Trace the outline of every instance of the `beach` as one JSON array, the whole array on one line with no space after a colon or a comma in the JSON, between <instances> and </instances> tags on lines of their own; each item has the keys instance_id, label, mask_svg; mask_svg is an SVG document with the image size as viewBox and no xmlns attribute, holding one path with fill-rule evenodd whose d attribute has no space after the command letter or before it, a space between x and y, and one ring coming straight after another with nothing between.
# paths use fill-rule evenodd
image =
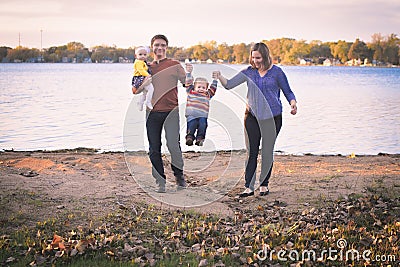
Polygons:
<instances>
[{"instance_id":1,"label":"beach","mask_svg":"<svg viewBox=\"0 0 400 267\"><path fill-rule=\"evenodd\" d=\"M80 211L94 218L119 209L120 205L128 207L140 203L153 204L162 208L173 209L177 208L154 198L138 185L129 170L124 153L97 153L89 148L51 152L36 151L32 152L0 152L0 188L2 203L2 222L6 221L10 217L19 215L23 224L30 225L59 213ZM261 198L256 191L255 196L239 200L236 195L243 190L244 178L240 176L237 184L223 197L205 205L192 208L201 213L211 213L223 216L231 216L238 210L252 209L259 206L278 203L293 211L304 209L308 207L324 205L324 203L347 197L352 194L361 195L375 188L384 187L394 191L394 195L399 195L400 187L400 157L396 155L355 156L344 156L336 155L328 156L306 155L302 156L276 155L273 174L269 184L270 194ZM243 150L234 153L218 152L215 159L216 164L210 166L196 176L186 175L189 188L206 183L208 178L218 175L221 167L217 160L229 159L230 164L241 166L244 162L246 154ZM137 152L133 156L138 164L147 164L148 158L146 153ZM184 160L195 159L201 154L193 152L184 152ZM169 167L166 167L167 181L173 178ZM244 174L239 170L238 175ZM152 181L150 174L148 178Z\"/></svg>"},{"instance_id":2,"label":"beach","mask_svg":"<svg viewBox=\"0 0 400 267\"><path fill-rule=\"evenodd\" d=\"M275 155L274 170L269 186L271 194L260 197L258 192L253 196L242 199L236 196L243 190L243 167L246 151L221 151L213 153L184 152L184 161L193 168L206 159L212 158L212 163L197 172L184 171L189 187L183 190L176 190L171 170L166 165L167 193L161 194L148 191L143 181L153 184L147 154L143 152L122 153L118 152L99 153L93 149L80 148L54 151L6 151L0 153L1 248L0 261L4 266L63 266L68 263L77 266L131 266L132 262L140 266L177 266L186 263L191 266L262 266L267 262L271 266L321 266L316 257L308 259L309 265L303 265L303 258L280 258L272 252L280 250L301 251L305 249L321 255L327 247L347 249L350 245L360 251L372 252L373 257L363 257L354 262L354 266L362 266L378 259L387 264L398 262L399 228L400 156L384 154L367 156L315 155ZM342 266L347 258L325 258L323 266ZM220 184L227 185L226 193L215 199L210 198ZM272 246L268 256L259 257L266 244ZM191 205L200 199L209 199L202 205ZM170 199L177 200L180 205L171 205Z\"/></svg>"}]
</instances>

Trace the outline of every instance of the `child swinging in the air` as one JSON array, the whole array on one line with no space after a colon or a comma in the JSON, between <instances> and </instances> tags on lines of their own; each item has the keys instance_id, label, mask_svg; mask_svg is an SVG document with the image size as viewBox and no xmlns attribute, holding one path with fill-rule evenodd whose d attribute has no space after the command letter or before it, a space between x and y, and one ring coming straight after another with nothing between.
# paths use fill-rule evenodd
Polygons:
<instances>
[{"instance_id":1,"label":"child swinging in the air","mask_svg":"<svg viewBox=\"0 0 400 267\"><path fill-rule=\"evenodd\" d=\"M195 79L193 84L193 78L191 73L193 68L192 65L186 65L186 83L185 83L187 94L187 99L186 110L185 115L187 119L187 126L186 145L191 146L195 140L195 145L202 146L205 139L206 131L208 124L207 120L209 111L209 103L211 98L215 95L217 87L217 81L215 78L210 86L206 78L199 77Z\"/></svg>"}]
</instances>

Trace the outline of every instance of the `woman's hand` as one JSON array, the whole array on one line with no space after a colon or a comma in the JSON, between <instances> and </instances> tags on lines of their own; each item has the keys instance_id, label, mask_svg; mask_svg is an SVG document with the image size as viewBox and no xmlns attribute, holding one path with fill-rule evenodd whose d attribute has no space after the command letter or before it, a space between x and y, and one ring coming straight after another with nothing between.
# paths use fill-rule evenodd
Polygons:
<instances>
[{"instance_id":1,"label":"woman's hand","mask_svg":"<svg viewBox=\"0 0 400 267\"><path fill-rule=\"evenodd\" d=\"M292 115L296 115L297 113L297 102L294 100L293 99L290 103L291 109L291 113Z\"/></svg>"},{"instance_id":2,"label":"woman's hand","mask_svg":"<svg viewBox=\"0 0 400 267\"><path fill-rule=\"evenodd\" d=\"M220 75L221 77L221 72L219 71L213 71L212 74L212 79L216 80L219 79Z\"/></svg>"},{"instance_id":3,"label":"woman's hand","mask_svg":"<svg viewBox=\"0 0 400 267\"><path fill-rule=\"evenodd\" d=\"M213 71L212 74L212 78L214 79L218 79L221 83L223 87L225 87L227 83L227 79L222 75L220 71Z\"/></svg>"}]
</instances>

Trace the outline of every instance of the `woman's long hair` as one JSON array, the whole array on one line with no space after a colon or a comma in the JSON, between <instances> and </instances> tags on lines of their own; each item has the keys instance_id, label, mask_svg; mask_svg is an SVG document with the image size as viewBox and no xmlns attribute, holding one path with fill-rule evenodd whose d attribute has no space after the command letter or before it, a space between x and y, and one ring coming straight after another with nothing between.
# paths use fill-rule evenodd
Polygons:
<instances>
[{"instance_id":1,"label":"woman's long hair","mask_svg":"<svg viewBox=\"0 0 400 267\"><path fill-rule=\"evenodd\" d=\"M252 53L253 51L257 51L261 54L263 61L263 63L265 70L269 70L272 65L272 58L270 54L270 51L267 45L261 42L262 43L257 43L253 45L250 51L249 61L252 67L255 68L256 68L254 63L252 59Z\"/></svg>"}]
</instances>

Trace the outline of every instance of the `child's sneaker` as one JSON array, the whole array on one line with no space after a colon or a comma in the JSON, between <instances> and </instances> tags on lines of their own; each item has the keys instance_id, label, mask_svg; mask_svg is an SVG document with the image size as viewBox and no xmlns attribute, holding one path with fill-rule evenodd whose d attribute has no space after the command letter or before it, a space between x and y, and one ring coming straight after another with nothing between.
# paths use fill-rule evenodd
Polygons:
<instances>
[{"instance_id":1,"label":"child's sneaker","mask_svg":"<svg viewBox=\"0 0 400 267\"><path fill-rule=\"evenodd\" d=\"M200 139L196 140L196 143L194 143L198 146L203 146L204 142L204 139Z\"/></svg>"},{"instance_id":2,"label":"child's sneaker","mask_svg":"<svg viewBox=\"0 0 400 267\"><path fill-rule=\"evenodd\" d=\"M186 139L186 145L191 146L193 145L193 139L189 136L187 136Z\"/></svg>"}]
</instances>

